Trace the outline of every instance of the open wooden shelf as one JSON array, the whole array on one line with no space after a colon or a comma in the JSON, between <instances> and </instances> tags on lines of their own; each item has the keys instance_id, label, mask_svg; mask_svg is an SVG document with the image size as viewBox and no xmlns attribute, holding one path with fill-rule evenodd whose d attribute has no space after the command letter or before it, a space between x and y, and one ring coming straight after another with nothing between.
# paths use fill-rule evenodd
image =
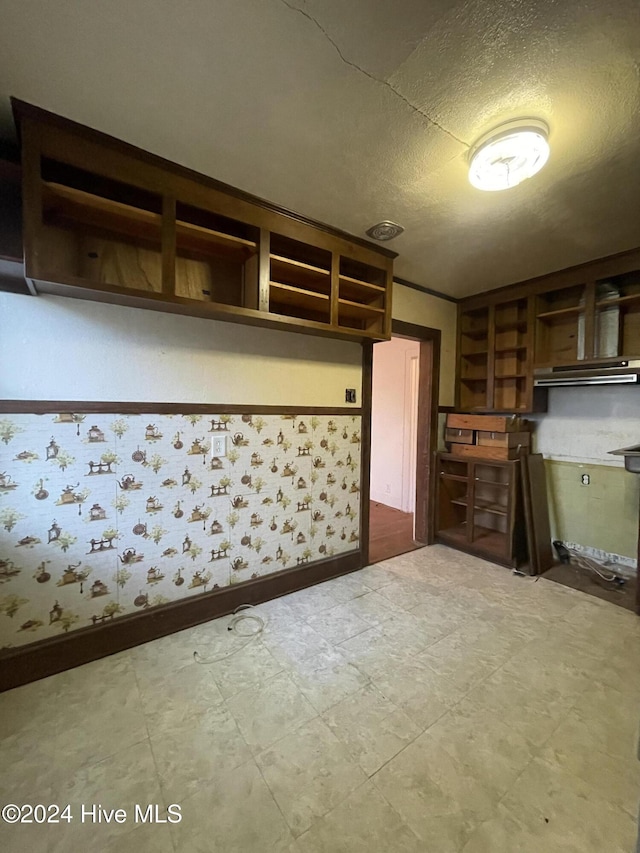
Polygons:
<instances>
[{"instance_id":1,"label":"open wooden shelf","mask_svg":"<svg viewBox=\"0 0 640 853\"><path fill-rule=\"evenodd\" d=\"M297 305L304 309L317 310L328 310L329 302L329 296L327 295L271 281L270 284L270 304L275 304L295 306Z\"/></svg>"},{"instance_id":2,"label":"open wooden shelf","mask_svg":"<svg viewBox=\"0 0 640 853\"><path fill-rule=\"evenodd\" d=\"M108 229L115 232L145 239L159 239L162 221L161 214L97 196L87 192L55 183L42 181L43 211L56 223L60 220Z\"/></svg>"},{"instance_id":3,"label":"open wooden shelf","mask_svg":"<svg viewBox=\"0 0 640 853\"><path fill-rule=\"evenodd\" d=\"M120 234L129 238L139 238L155 242L160 242L162 219L160 214L70 187L51 182L43 182L43 202L45 211L53 224L72 223L95 227ZM206 254L211 253L224 257L243 259L258 251L256 242L177 219L175 225L178 248Z\"/></svg>"},{"instance_id":4,"label":"open wooden shelf","mask_svg":"<svg viewBox=\"0 0 640 853\"><path fill-rule=\"evenodd\" d=\"M570 315L582 313L585 311L584 306L571 306L568 307L541 312L536 315L536 319L543 319L557 317L565 315Z\"/></svg>"},{"instance_id":5,"label":"open wooden shelf","mask_svg":"<svg viewBox=\"0 0 640 853\"><path fill-rule=\"evenodd\" d=\"M340 316L359 319L369 319L381 317L385 314L385 309L359 303L344 299L338 299Z\"/></svg>"},{"instance_id":6,"label":"open wooden shelf","mask_svg":"<svg viewBox=\"0 0 640 853\"><path fill-rule=\"evenodd\" d=\"M339 275L339 279L341 292L350 290L355 293L357 292L368 291L379 295L386 293L386 288L383 286L377 285L373 283L364 281L345 275Z\"/></svg>"},{"instance_id":7,"label":"open wooden shelf","mask_svg":"<svg viewBox=\"0 0 640 853\"><path fill-rule=\"evenodd\" d=\"M158 311L219 319L352 341L389 340L390 334L394 251L283 209L56 115L13 99L13 108L23 147L22 181L24 250L24 278L31 294L49 293Z\"/></svg>"},{"instance_id":8,"label":"open wooden shelf","mask_svg":"<svg viewBox=\"0 0 640 853\"><path fill-rule=\"evenodd\" d=\"M481 511L502 516L507 516L507 508L498 504L492 502L480 500L476 498L474 508ZM466 495L461 498L452 500L452 503L462 506L468 506L468 496Z\"/></svg>"},{"instance_id":9,"label":"open wooden shelf","mask_svg":"<svg viewBox=\"0 0 640 853\"><path fill-rule=\"evenodd\" d=\"M195 224L176 220L176 237L179 248L192 248L197 251L208 252L229 256L246 257L257 252L257 243L229 234L202 227Z\"/></svg>"},{"instance_id":10,"label":"open wooden shelf","mask_svg":"<svg viewBox=\"0 0 640 853\"><path fill-rule=\"evenodd\" d=\"M495 350L495 354L501 354L513 352L527 351L527 346L523 345L516 345L512 346L508 346L499 348Z\"/></svg>"},{"instance_id":11,"label":"open wooden shelf","mask_svg":"<svg viewBox=\"0 0 640 853\"><path fill-rule=\"evenodd\" d=\"M636 293L612 299L600 300L595 303L596 308L601 308L614 307L617 305L621 305L640 302L640 293Z\"/></svg>"},{"instance_id":12,"label":"open wooden shelf","mask_svg":"<svg viewBox=\"0 0 640 853\"><path fill-rule=\"evenodd\" d=\"M313 265L271 253L270 257L271 267L271 280L278 283L298 285L320 291L328 295L331 283L330 278L330 271Z\"/></svg>"}]
</instances>

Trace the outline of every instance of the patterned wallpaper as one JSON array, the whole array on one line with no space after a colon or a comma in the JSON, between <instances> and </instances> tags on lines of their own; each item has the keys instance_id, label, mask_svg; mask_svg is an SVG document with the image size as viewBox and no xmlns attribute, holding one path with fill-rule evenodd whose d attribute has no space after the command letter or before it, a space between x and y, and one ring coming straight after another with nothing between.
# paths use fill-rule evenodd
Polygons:
<instances>
[{"instance_id":1,"label":"patterned wallpaper","mask_svg":"<svg viewBox=\"0 0 640 853\"><path fill-rule=\"evenodd\" d=\"M359 548L360 498L360 415L140 415L63 413L56 415L17 414L0 416L0 648L10 648L112 620L159 605ZM226 455L212 455L212 437L224 437Z\"/></svg>"}]
</instances>

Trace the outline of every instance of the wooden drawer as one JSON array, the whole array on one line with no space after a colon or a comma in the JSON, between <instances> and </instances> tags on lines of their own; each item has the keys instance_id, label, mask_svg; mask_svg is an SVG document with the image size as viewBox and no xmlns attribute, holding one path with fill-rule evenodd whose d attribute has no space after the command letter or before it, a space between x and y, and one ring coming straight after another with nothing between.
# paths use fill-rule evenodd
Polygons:
<instances>
[{"instance_id":1,"label":"wooden drawer","mask_svg":"<svg viewBox=\"0 0 640 853\"><path fill-rule=\"evenodd\" d=\"M503 447L516 448L520 446L524 448L528 448L530 444L530 432L492 432L478 431L477 436L477 445L488 447Z\"/></svg>"},{"instance_id":2,"label":"wooden drawer","mask_svg":"<svg viewBox=\"0 0 640 853\"><path fill-rule=\"evenodd\" d=\"M519 458L521 452L528 452L528 448L510 447L506 446L501 447L459 444L452 444L450 453L454 456L469 457L494 461L500 461L515 460Z\"/></svg>"},{"instance_id":3,"label":"wooden drawer","mask_svg":"<svg viewBox=\"0 0 640 853\"><path fill-rule=\"evenodd\" d=\"M487 432L519 432L522 428L522 424L520 418L514 415L510 416L486 415L473 415L465 414L451 413L447 415L446 426L449 429L481 430Z\"/></svg>"},{"instance_id":4,"label":"wooden drawer","mask_svg":"<svg viewBox=\"0 0 640 853\"><path fill-rule=\"evenodd\" d=\"M475 438L475 434L474 430L468 429L459 429L447 428L445 431L445 441L451 443L474 444Z\"/></svg>"}]
</instances>

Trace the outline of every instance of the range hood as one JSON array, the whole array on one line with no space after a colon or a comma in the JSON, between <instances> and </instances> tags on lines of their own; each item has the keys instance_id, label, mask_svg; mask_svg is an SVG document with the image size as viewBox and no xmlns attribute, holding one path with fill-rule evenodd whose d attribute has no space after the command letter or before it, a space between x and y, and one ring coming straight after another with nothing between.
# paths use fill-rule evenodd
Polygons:
<instances>
[{"instance_id":1,"label":"range hood","mask_svg":"<svg viewBox=\"0 0 640 853\"><path fill-rule=\"evenodd\" d=\"M640 380L640 359L632 360L609 360L602 362L593 362L563 367L559 366L550 369L538 368L534 370L534 387L561 387L624 384L638 384Z\"/></svg>"}]
</instances>

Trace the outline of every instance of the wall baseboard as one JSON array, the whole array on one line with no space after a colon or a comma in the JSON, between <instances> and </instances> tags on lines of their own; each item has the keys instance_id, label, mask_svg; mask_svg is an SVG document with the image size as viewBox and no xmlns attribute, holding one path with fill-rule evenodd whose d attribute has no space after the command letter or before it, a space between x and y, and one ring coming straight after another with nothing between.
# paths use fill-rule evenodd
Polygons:
<instances>
[{"instance_id":1,"label":"wall baseboard","mask_svg":"<svg viewBox=\"0 0 640 853\"><path fill-rule=\"evenodd\" d=\"M361 550L343 555L275 573L260 578L154 608L149 611L122 617L109 624L81 629L64 636L45 640L4 652L0 658L0 692L34 681L231 613L242 604L258 604L359 569L364 565Z\"/></svg>"}]
</instances>

